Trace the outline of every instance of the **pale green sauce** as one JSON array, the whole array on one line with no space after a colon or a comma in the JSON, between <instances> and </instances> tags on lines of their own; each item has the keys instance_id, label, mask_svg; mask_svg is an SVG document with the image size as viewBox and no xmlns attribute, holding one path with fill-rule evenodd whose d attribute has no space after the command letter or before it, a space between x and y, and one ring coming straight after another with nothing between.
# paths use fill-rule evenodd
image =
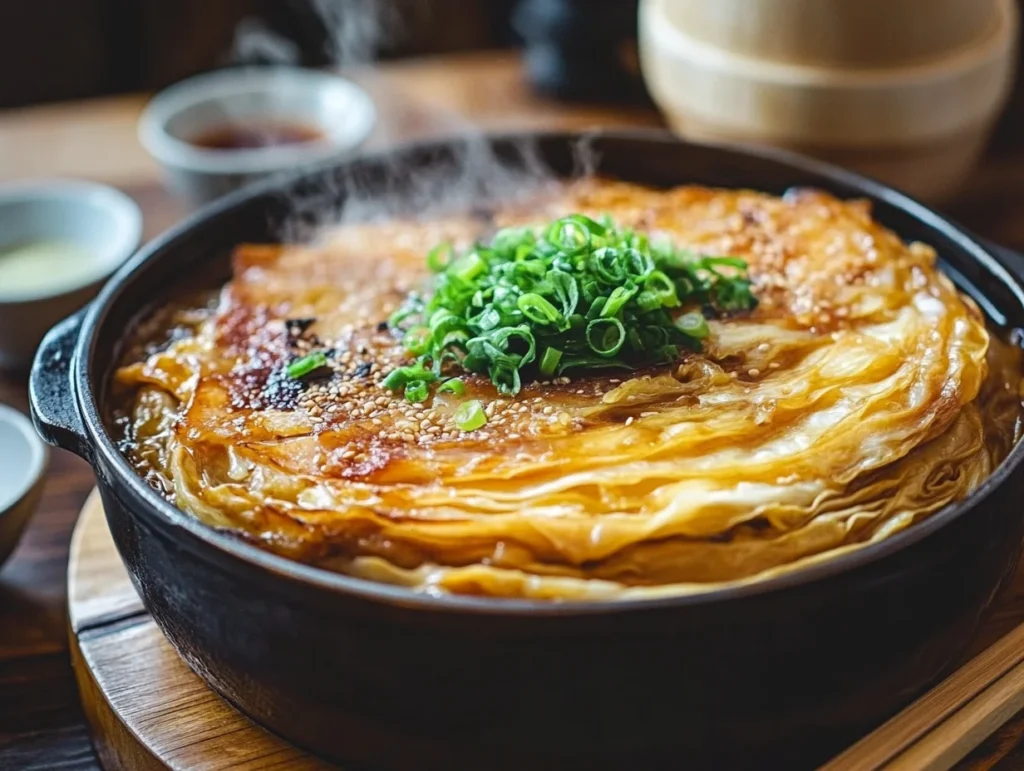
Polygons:
<instances>
[{"instance_id":1,"label":"pale green sauce","mask_svg":"<svg viewBox=\"0 0 1024 771\"><path fill-rule=\"evenodd\" d=\"M72 242L57 240L38 240L0 248L0 298L7 296L48 295L85 285L98 278L99 268L89 251Z\"/></svg>"}]
</instances>

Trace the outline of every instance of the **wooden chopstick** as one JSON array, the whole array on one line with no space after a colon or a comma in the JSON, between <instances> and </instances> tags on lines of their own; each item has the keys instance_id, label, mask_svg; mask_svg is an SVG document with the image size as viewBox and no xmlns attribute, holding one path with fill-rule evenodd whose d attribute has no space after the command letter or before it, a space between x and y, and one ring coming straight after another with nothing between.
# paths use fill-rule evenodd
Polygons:
<instances>
[{"instance_id":1,"label":"wooden chopstick","mask_svg":"<svg viewBox=\"0 0 1024 771\"><path fill-rule=\"evenodd\" d=\"M946 771L973 749L1024 706L1024 624L1021 624L882 726L824 765L819 771Z\"/></svg>"},{"instance_id":2,"label":"wooden chopstick","mask_svg":"<svg viewBox=\"0 0 1024 771\"><path fill-rule=\"evenodd\" d=\"M1001 677L982 693L889 763L886 768L892 771L911 771L924 770L943 771L950 768L1024 707L1024 661Z\"/></svg>"}]
</instances>

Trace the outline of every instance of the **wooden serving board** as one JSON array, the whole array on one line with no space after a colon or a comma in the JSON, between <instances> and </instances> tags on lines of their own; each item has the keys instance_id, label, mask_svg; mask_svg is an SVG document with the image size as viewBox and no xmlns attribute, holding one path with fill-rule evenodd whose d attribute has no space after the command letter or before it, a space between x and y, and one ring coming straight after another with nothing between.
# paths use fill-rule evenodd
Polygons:
<instances>
[{"instance_id":1,"label":"wooden serving board","mask_svg":"<svg viewBox=\"0 0 1024 771\"><path fill-rule=\"evenodd\" d=\"M253 723L213 692L175 653L141 603L112 541L97 492L93 491L84 507L72 538L68 577L68 618L72 661L97 754L106 771L214 771L222 769L293 771L321 771L337 768L304 752ZM989 677L993 668L1013 674L1013 665L1024 660L1024 627L1020 627L1024 592L1024 567L981 629L963 667L909 708L829 764L828 768L845 771L945 769L954 765L1024 705L1024 663L1020 663L1018 674L986 688L971 687ZM953 718L919 741L916 733L935 711L935 703ZM977 719L977 699L969 704L965 692L977 692L991 699L1000 688L998 708ZM990 767L980 758L968 768Z\"/></svg>"},{"instance_id":2,"label":"wooden serving board","mask_svg":"<svg viewBox=\"0 0 1024 771\"><path fill-rule=\"evenodd\" d=\"M251 722L212 691L175 653L141 603L111 539L98 494L95 489L85 504L72 539L68 576L68 619L72 660L84 710L92 730L94 746L106 771L214 771L222 769L293 771L320 771L336 768L299 750Z\"/></svg>"}]
</instances>

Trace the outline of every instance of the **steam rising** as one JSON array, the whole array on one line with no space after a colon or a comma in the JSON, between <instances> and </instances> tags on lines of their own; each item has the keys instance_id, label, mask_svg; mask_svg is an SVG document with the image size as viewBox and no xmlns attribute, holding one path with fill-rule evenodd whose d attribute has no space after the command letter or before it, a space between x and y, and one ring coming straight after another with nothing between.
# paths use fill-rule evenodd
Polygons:
<instances>
[{"instance_id":1,"label":"steam rising","mask_svg":"<svg viewBox=\"0 0 1024 771\"><path fill-rule=\"evenodd\" d=\"M382 46L398 39L402 26L397 9L387 0L301 0L320 22L325 33L324 51L320 51L334 67L372 64ZM297 44L267 26L261 19L248 18L241 21L235 31L233 49L228 59L235 64L253 64L300 65L303 53Z\"/></svg>"},{"instance_id":2,"label":"steam rising","mask_svg":"<svg viewBox=\"0 0 1024 771\"><path fill-rule=\"evenodd\" d=\"M228 60L240 64L252 64L260 62L266 62L282 65L294 65L300 63L301 51L295 43L271 30L262 20L254 18L246 18L239 23L235 31L233 50Z\"/></svg>"},{"instance_id":3,"label":"steam rising","mask_svg":"<svg viewBox=\"0 0 1024 771\"><path fill-rule=\"evenodd\" d=\"M403 152L377 154L371 162L358 161L342 171L287 187L287 215L275 224L275 231L283 241L310 241L323 229L347 223L395 217L428 216L485 208L496 201L527 197L555 184L556 175L546 166L533 141L516 141L512 152L498 156L481 130L461 114L431 109L431 135L448 140L444 151L429 159ZM375 74L373 63L379 51L399 38L405 22L392 0L304 0L327 31L326 53L333 68L358 72L358 80L379 103L402 98L388 94L387 85ZM286 66L300 64L300 48L258 21L248 19L237 28L232 59L240 64L258 62ZM383 119L374 130L373 143L380 148L402 143L405 138ZM592 173L595 160L585 140L576 152L576 173ZM405 13L416 12L422 7L403 2Z\"/></svg>"},{"instance_id":4,"label":"steam rising","mask_svg":"<svg viewBox=\"0 0 1024 771\"><path fill-rule=\"evenodd\" d=\"M371 63L384 43L395 41L401 33L402 25L397 9L387 0L308 0L327 31L327 55L334 64L339 66Z\"/></svg>"},{"instance_id":5,"label":"steam rising","mask_svg":"<svg viewBox=\"0 0 1024 771\"><path fill-rule=\"evenodd\" d=\"M310 241L325 227L392 218L427 217L463 212L485 213L494 202L515 200L532 196L555 184L555 177L542 160L533 141L515 141L510 146L511 151L499 156L481 134L457 137L445 143L441 153L426 153L414 147L400 149L393 153L383 153L352 164L339 173L325 176L313 184L300 184L297 191L288 194L289 213L278 229L284 241Z\"/></svg>"}]
</instances>

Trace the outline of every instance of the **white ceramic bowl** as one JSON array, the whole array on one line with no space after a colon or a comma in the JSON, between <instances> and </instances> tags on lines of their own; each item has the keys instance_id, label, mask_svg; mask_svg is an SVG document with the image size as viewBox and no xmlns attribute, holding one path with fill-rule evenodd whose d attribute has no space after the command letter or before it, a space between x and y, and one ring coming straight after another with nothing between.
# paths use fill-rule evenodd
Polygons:
<instances>
[{"instance_id":1,"label":"white ceramic bowl","mask_svg":"<svg viewBox=\"0 0 1024 771\"><path fill-rule=\"evenodd\" d=\"M0 369L20 369L28 367L43 336L52 326L91 300L102 284L138 247L142 234L142 216L137 204L116 189L84 181L55 180L13 184L0 187L0 253L23 243L54 240L70 242L79 248L91 265L73 274L55 275L43 285L29 291L0 284Z\"/></svg>"},{"instance_id":2,"label":"white ceramic bowl","mask_svg":"<svg viewBox=\"0 0 1024 771\"><path fill-rule=\"evenodd\" d=\"M35 509L42 491L44 473L47 465L48 451L45 445L38 437L28 417L8 406L0 404L0 566L15 548L29 518Z\"/></svg>"},{"instance_id":3,"label":"white ceramic bowl","mask_svg":"<svg viewBox=\"0 0 1024 771\"><path fill-rule=\"evenodd\" d=\"M376 121L376 108L367 93L348 80L329 73L287 67L229 68L187 79L158 94L145 108L138 127L140 143L162 166L169 189L196 204L204 203L254 180L302 166L348 156L364 142ZM322 132L323 138L310 142L261 148L220 150L197 147L193 142L204 133L247 121L270 121L307 126Z\"/></svg>"}]
</instances>

